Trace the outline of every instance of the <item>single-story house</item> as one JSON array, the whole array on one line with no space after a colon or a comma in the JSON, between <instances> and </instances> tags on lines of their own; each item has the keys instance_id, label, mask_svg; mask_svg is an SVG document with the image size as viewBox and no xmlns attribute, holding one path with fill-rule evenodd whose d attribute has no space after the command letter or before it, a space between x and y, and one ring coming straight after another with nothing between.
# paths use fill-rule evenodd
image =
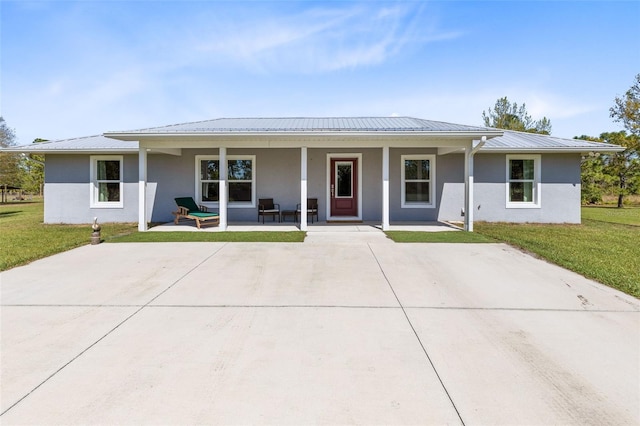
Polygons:
<instances>
[{"instance_id":1,"label":"single-story house","mask_svg":"<svg viewBox=\"0 0 640 426\"><path fill-rule=\"evenodd\" d=\"M377 221L386 230L391 223L410 221L464 221L466 230L473 230L473 220L491 221L555 223L580 223L581 156L590 152L612 152L624 149L615 145L405 117L338 117L334 118L224 118L129 131L112 131L96 136L46 142L10 148L14 151L46 154L44 222L49 223L89 223L95 215L102 222L139 222L139 230L146 230L149 222L171 221L176 206L173 198L189 196L219 214L221 228L226 229L228 222L257 221L258 198L273 198L283 209L293 209L300 203L304 212L307 198L318 198L320 221L335 222ZM307 217L300 217L300 229L307 230Z\"/></svg>"}]
</instances>

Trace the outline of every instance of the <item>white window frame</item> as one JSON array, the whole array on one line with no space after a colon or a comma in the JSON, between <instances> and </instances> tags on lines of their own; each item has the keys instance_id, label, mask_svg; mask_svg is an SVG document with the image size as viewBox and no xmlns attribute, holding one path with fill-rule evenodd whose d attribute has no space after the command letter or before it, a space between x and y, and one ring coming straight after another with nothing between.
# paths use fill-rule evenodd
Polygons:
<instances>
[{"instance_id":1,"label":"white window frame","mask_svg":"<svg viewBox=\"0 0 640 426\"><path fill-rule=\"evenodd\" d=\"M219 160L218 156L201 155L197 155L195 165L195 180L196 184L195 193L195 200L198 205L205 205L208 207L217 207L219 204L219 202L215 202L205 201L202 200L202 183L207 182L219 184L219 179L215 180L204 180L204 181L200 179L200 171L201 161Z\"/></svg>"},{"instance_id":2,"label":"white window frame","mask_svg":"<svg viewBox=\"0 0 640 426\"><path fill-rule=\"evenodd\" d=\"M506 208L520 209L535 208L541 208L541 154L507 154L506 159L505 192ZM527 182L532 180L510 180L510 164L511 160L534 160L533 199L534 200L528 202L522 201L510 201L510 184L513 182Z\"/></svg>"},{"instance_id":3,"label":"white window frame","mask_svg":"<svg viewBox=\"0 0 640 426\"><path fill-rule=\"evenodd\" d=\"M124 208L124 163L122 155L92 155L90 158L90 208ZM97 180L98 167L97 165L98 161L119 161L120 167L119 191L120 197L120 201L111 201L103 202L99 201L99 193L98 186L99 182L115 182L117 181Z\"/></svg>"},{"instance_id":4,"label":"white window frame","mask_svg":"<svg viewBox=\"0 0 640 426\"><path fill-rule=\"evenodd\" d=\"M413 154L409 155L401 155L401 177L400 181L401 189L401 208L436 208L436 202L435 204L436 196L435 190L436 186L436 156L432 154ZM429 160L430 179L408 180L408 182L429 182L429 188L430 200L428 203L422 202L406 202L406 193L405 164L406 160Z\"/></svg>"},{"instance_id":5,"label":"white window frame","mask_svg":"<svg viewBox=\"0 0 640 426\"><path fill-rule=\"evenodd\" d=\"M237 160L251 160L252 164L252 179L245 181L233 181L236 182L249 182L252 184L251 193L251 202L228 202L228 208L254 208L257 206L256 201L256 168L256 155L229 155L226 157L227 162ZM213 208L219 208L219 202L202 201L202 181L200 178L200 162L208 160L219 160L219 155L195 155L195 196L197 204ZM229 184L232 181L227 177L227 192ZM215 181L204 181L207 182L219 182L219 180Z\"/></svg>"}]
</instances>

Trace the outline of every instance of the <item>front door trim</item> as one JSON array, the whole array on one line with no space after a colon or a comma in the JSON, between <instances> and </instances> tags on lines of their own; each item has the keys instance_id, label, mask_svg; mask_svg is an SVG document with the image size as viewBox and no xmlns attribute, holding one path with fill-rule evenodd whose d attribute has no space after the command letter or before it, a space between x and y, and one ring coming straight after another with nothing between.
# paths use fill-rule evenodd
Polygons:
<instances>
[{"instance_id":1,"label":"front door trim","mask_svg":"<svg viewBox=\"0 0 640 426\"><path fill-rule=\"evenodd\" d=\"M325 198L326 214L327 221L339 222L340 221L362 221L362 172L363 168L362 159L362 153L346 153L327 153L326 166L326 194ZM353 217L337 216L335 217L331 216L331 198L330 191L332 170L331 169L331 159L343 159L341 158L347 159L348 158L357 160L357 193L358 215Z\"/></svg>"}]
</instances>

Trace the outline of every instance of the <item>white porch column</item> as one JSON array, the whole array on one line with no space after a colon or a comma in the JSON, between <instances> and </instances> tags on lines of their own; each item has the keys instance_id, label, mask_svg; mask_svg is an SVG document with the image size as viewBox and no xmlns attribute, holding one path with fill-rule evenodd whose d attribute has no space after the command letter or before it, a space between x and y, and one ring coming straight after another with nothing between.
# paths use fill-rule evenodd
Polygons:
<instances>
[{"instance_id":1,"label":"white porch column","mask_svg":"<svg viewBox=\"0 0 640 426\"><path fill-rule=\"evenodd\" d=\"M469 232L473 232L473 166L472 143L470 146L465 147L465 204L464 229Z\"/></svg>"},{"instance_id":2,"label":"white porch column","mask_svg":"<svg viewBox=\"0 0 640 426\"><path fill-rule=\"evenodd\" d=\"M485 145L487 138L483 135L480 141L471 141L471 144L465 148L465 214L464 227L466 231L473 232L474 212L474 155Z\"/></svg>"},{"instance_id":3,"label":"white porch column","mask_svg":"<svg viewBox=\"0 0 640 426\"><path fill-rule=\"evenodd\" d=\"M382 154L382 218L382 230L385 231L389 230L390 225L389 220L389 146L384 146Z\"/></svg>"},{"instance_id":4,"label":"white porch column","mask_svg":"<svg viewBox=\"0 0 640 426\"><path fill-rule=\"evenodd\" d=\"M228 166L226 152L226 148L220 146L219 151L219 220L219 228L225 232L227 229L227 218L228 196L227 184Z\"/></svg>"},{"instance_id":5,"label":"white porch column","mask_svg":"<svg viewBox=\"0 0 640 426\"><path fill-rule=\"evenodd\" d=\"M306 214L307 210L307 147L301 147L301 183L300 192L301 196L300 207L301 205L300 212L301 210L300 219L300 231L307 231L307 223L308 215Z\"/></svg>"},{"instance_id":6,"label":"white porch column","mask_svg":"<svg viewBox=\"0 0 640 426\"><path fill-rule=\"evenodd\" d=\"M139 186L138 188L139 192L138 196L139 200L138 231L143 232L147 231L146 196L147 172L147 150L143 147L139 147L139 162L138 166L139 172Z\"/></svg>"}]
</instances>

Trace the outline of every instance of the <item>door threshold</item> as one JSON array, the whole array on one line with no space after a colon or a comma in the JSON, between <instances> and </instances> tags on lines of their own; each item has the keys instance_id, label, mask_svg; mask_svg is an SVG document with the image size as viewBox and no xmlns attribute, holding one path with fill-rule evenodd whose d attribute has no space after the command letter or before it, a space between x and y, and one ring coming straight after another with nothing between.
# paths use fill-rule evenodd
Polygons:
<instances>
[{"instance_id":1,"label":"door threshold","mask_svg":"<svg viewBox=\"0 0 640 426\"><path fill-rule=\"evenodd\" d=\"M364 222L361 220L355 220L351 219L339 220L334 219L332 220L327 220L326 223L346 224L359 224Z\"/></svg>"}]
</instances>

